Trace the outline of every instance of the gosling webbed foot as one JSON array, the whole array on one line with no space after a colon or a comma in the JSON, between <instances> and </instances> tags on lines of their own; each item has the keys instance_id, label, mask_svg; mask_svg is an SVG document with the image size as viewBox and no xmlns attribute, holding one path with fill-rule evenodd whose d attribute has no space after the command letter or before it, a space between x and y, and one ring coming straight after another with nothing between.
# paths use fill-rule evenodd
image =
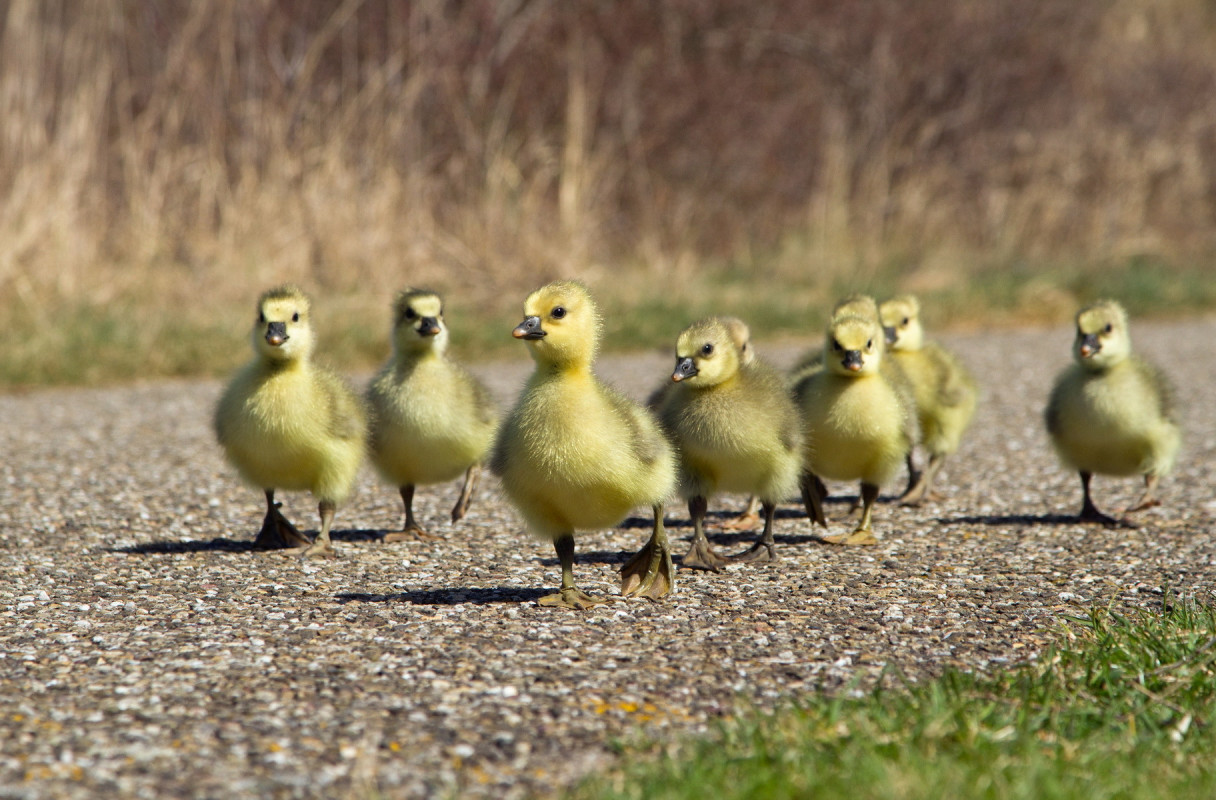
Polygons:
<instances>
[{"instance_id":1,"label":"gosling webbed foot","mask_svg":"<svg viewBox=\"0 0 1216 800\"><path fill-rule=\"evenodd\" d=\"M928 498L928 483L923 480L923 473L920 480L910 485L898 499L898 504L909 507L919 507Z\"/></svg>"},{"instance_id":2,"label":"gosling webbed foot","mask_svg":"<svg viewBox=\"0 0 1216 800\"><path fill-rule=\"evenodd\" d=\"M319 539L305 548L298 548L299 557L303 559L322 558L335 558L339 555L328 539L324 540Z\"/></svg>"},{"instance_id":3,"label":"gosling webbed foot","mask_svg":"<svg viewBox=\"0 0 1216 800\"><path fill-rule=\"evenodd\" d=\"M758 540L748 549L729 557L730 562L753 563L769 563L778 561L774 543Z\"/></svg>"},{"instance_id":4,"label":"gosling webbed foot","mask_svg":"<svg viewBox=\"0 0 1216 800\"><path fill-rule=\"evenodd\" d=\"M721 572L723 567L728 563L728 559L718 554L705 538L694 538L688 550L682 558L681 563L683 567L717 572Z\"/></svg>"},{"instance_id":5,"label":"gosling webbed foot","mask_svg":"<svg viewBox=\"0 0 1216 800\"><path fill-rule=\"evenodd\" d=\"M577 610L587 610L609 602L608 599L588 594L575 587L564 587L556 593L543 596L537 600L539 605L547 607L559 607Z\"/></svg>"},{"instance_id":6,"label":"gosling webbed foot","mask_svg":"<svg viewBox=\"0 0 1216 800\"><path fill-rule=\"evenodd\" d=\"M381 541L388 543L407 541L433 541L443 539L438 535L429 533L419 525L414 524L399 531L387 532Z\"/></svg>"},{"instance_id":7,"label":"gosling webbed foot","mask_svg":"<svg viewBox=\"0 0 1216 800\"><path fill-rule=\"evenodd\" d=\"M657 545L653 539L624 564L621 569L622 581L622 595L629 597L643 597L653 600L657 600L672 592L675 582L675 570L669 549L664 545Z\"/></svg>"},{"instance_id":8,"label":"gosling webbed foot","mask_svg":"<svg viewBox=\"0 0 1216 800\"><path fill-rule=\"evenodd\" d=\"M261 529L254 542L254 548L266 550L278 550L307 547L312 544L312 540L298 530L280 511L281 503L275 501L268 509Z\"/></svg>"},{"instance_id":9,"label":"gosling webbed foot","mask_svg":"<svg viewBox=\"0 0 1216 800\"><path fill-rule=\"evenodd\" d=\"M1138 529L1138 525L1126 519L1118 518L1105 514L1092 505L1084 507L1078 517L1079 522L1087 524L1095 524L1110 528Z\"/></svg>"},{"instance_id":10,"label":"gosling webbed foot","mask_svg":"<svg viewBox=\"0 0 1216 800\"><path fill-rule=\"evenodd\" d=\"M746 511L733 518L719 522L716 526L718 530L726 532L741 532L755 529L760 522L760 517L758 513L753 511Z\"/></svg>"},{"instance_id":11,"label":"gosling webbed foot","mask_svg":"<svg viewBox=\"0 0 1216 800\"><path fill-rule=\"evenodd\" d=\"M1162 504L1160 500L1153 498L1139 500L1135 505L1125 508L1122 513L1133 513L1146 510L1150 508L1161 506Z\"/></svg>"},{"instance_id":12,"label":"gosling webbed foot","mask_svg":"<svg viewBox=\"0 0 1216 800\"><path fill-rule=\"evenodd\" d=\"M871 529L860 528L848 533L823 536L822 539L825 543L846 546L870 546L879 544Z\"/></svg>"}]
</instances>

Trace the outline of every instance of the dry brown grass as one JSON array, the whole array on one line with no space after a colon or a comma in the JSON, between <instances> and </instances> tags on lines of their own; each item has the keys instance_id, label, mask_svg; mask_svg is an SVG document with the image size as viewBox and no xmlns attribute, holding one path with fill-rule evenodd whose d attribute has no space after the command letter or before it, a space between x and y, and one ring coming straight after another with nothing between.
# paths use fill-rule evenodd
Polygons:
<instances>
[{"instance_id":1,"label":"dry brown grass","mask_svg":"<svg viewBox=\"0 0 1216 800\"><path fill-rule=\"evenodd\" d=\"M325 296L341 358L364 363L378 352L383 309L392 291L408 283L437 286L480 321L513 316L523 290L553 276L583 276L616 305L714 310L728 303L762 310L775 302L779 329L849 288L910 289L940 296L958 310L978 307L955 296L968 281L995 282L1010 309L1065 308L1131 259L1149 273L1188 275L1165 295L1193 295L1216 244L1216 10L1204 0L1080 2L1069 0L875 2L723 0L595 3L556 0L293 3L286 0L180 0L155 3L0 0L0 311L6 346L3 381L85 380L225 368L256 293L269 284L295 280ZM92 347L108 330L111 344L93 353L87 374L53 365ZM1044 264L1069 266L1071 279L1037 284ZM65 319L81 319L93 328L64 333ZM169 343L193 336L211 337L176 349Z\"/></svg>"}]
</instances>

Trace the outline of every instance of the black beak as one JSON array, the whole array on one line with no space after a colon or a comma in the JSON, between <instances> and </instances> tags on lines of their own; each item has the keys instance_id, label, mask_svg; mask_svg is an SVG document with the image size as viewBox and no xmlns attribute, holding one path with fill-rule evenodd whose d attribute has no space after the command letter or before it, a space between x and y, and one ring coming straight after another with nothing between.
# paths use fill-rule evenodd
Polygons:
<instances>
[{"instance_id":1,"label":"black beak","mask_svg":"<svg viewBox=\"0 0 1216 800\"><path fill-rule=\"evenodd\" d=\"M286 331L286 322L269 322L267 331L265 335L265 340L271 345L276 347L281 345L290 338Z\"/></svg>"},{"instance_id":2,"label":"black beak","mask_svg":"<svg viewBox=\"0 0 1216 800\"><path fill-rule=\"evenodd\" d=\"M860 350L846 350L842 362L843 366L851 371L860 371L863 365L862 358L862 354Z\"/></svg>"},{"instance_id":3,"label":"black beak","mask_svg":"<svg viewBox=\"0 0 1216 800\"><path fill-rule=\"evenodd\" d=\"M419 335L424 337L436 335L441 331L436 317L422 317L417 331Z\"/></svg>"},{"instance_id":4,"label":"black beak","mask_svg":"<svg viewBox=\"0 0 1216 800\"><path fill-rule=\"evenodd\" d=\"M677 356L675 368L672 375L672 380L678 382L688 378L694 377L699 373L692 357L681 358Z\"/></svg>"},{"instance_id":5,"label":"black beak","mask_svg":"<svg viewBox=\"0 0 1216 800\"><path fill-rule=\"evenodd\" d=\"M518 339L537 340L545 337L547 334L541 327L541 320L539 316L529 316L513 330L512 335Z\"/></svg>"},{"instance_id":6,"label":"black beak","mask_svg":"<svg viewBox=\"0 0 1216 800\"><path fill-rule=\"evenodd\" d=\"M1101 348L1101 343L1097 334L1082 334L1080 338L1081 340L1079 348L1080 355L1084 358L1088 358L1100 352Z\"/></svg>"},{"instance_id":7,"label":"black beak","mask_svg":"<svg viewBox=\"0 0 1216 800\"><path fill-rule=\"evenodd\" d=\"M897 339L897 332L895 327L884 326L883 328L885 340L887 344L894 344Z\"/></svg>"}]
</instances>

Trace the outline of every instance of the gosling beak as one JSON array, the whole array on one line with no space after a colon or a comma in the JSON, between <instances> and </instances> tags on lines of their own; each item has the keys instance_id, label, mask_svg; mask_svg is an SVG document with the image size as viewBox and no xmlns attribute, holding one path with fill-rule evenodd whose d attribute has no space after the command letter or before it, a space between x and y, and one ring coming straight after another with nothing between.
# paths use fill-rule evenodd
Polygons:
<instances>
[{"instance_id":1,"label":"gosling beak","mask_svg":"<svg viewBox=\"0 0 1216 800\"><path fill-rule=\"evenodd\" d=\"M1080 355L1084 358L1089 358L1101 351L1101 344L1097 334L1082 334L1079 349Z\"/></svg>"},{"instance_id":2,"label":"gosling beak","mask_svg":"<svg viewBox=\"0 0 1216 800\"><path fill-rule=\"evenodd\" d=\"M897 340L897 332L895 327L891 326L884 326L883 328L885 340L887 344L894 344Z\"/></svg>"},{"instance_id":3,"label":"gosling beak","mask_svg":"<svg viewBox=\"0 0 1216 800\"><path fill-rule=\"evenodd\" d=\"M855 372L861 370L863 365L862 358L862 354L860 350L846 350L841 364L847 369Z\"/></svg>"},{"instance_id":4,"label":"gosling beak","mask_svg":"<svg viewBox=\"0 0 1216 800\"><path fill-rule=\"evenodd\" d=\"M539 316L529 316L513 330L512 334L516 339L537 340L543 338L548 334L541 327L541 320Z\"/></svg>"},{"instance_id":5,"label":"gosling beak","mask_svg":"<svg viewBox=\"0 0 1216 800\"><path fill-rule=\"evenodd\" d=\"M441 331L436 317L422 317L417 330L418 335L425 337L436 335Z\"/></svg>"},{"instance_id":6,"label":"gosling beak","mask_svg":"<svg viewBox=\"0 0 1216 800\"><path fill-rule=\"evenodd\" d=\"M679 382L685 379L693 377L699 373L692 357L681 358L677 356L675 368L672 375L673 382Z\"/></svg>"},{"instance_id":7,"label":"gosling beak","mask_svg":"<svg viewBox=\"0 0 1216 800\"><path fill-rule=\"evenodd\" d=\"M265 340L272 346L277 347L281 345L290 338L286 330L286 322L269 322L267 331L265 335Z\"/></svg>"}]
</instances>

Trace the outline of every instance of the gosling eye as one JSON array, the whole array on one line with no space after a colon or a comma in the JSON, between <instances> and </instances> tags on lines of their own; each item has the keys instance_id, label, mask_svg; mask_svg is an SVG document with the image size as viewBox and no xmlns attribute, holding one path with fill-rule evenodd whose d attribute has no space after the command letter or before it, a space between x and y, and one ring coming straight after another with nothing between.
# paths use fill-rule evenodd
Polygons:
<instances>
[{"instance_id":1,"label":"gosling eye","mask_svg":"<svg viewBox=\"0 0 1216 800\"><path fill-rule=\"evenodd\" d=\"M843 349L839 342L836 340L832 340L832 346L835 351L842 351Z\"/></svg>"},{"instance_id":2,"label":"gosling eye","mask_svg":"<svg viewBox=\"0 0 1216 800\"><path fill-rule=\"evenodd\" d=\"M417 317L416 311L412 307L407 307L405 311L404 315L406 319L413 319Z\"/></svg>"},{"instance_id":3,"label":"gosling eye","mask_svg":"<svg viewBox=\"0 0 1216 800\"><path fill-rule=\"evenodd\" d=\"M903 326L907 326L910 322L910 318L906 317L904 317L901 324Z\"/></svg>"},{"instance_id":4,"label":"gosling eye","mask_svg":"<svg viewBox=\"0 0 1216 800\"><path fill-rule=\"evenodd\" d=\"M701 349L701 354L707 357L713 354L714 350L714 345L711 343L705 343Z\"/></svg>"},{"instance_id":5,"label":"gosling eye","mask_svg":"<svg viewBox=\"0 0 1216 800\"><path fill-rule=\"evenodd\" d=\"M259 312L258 318L258 322L261 323L265 323L266 321L265 315L264 312Z\"/></svg>"},{"instance_id":6,"label":"gosling eye","mask_svg":"<svg viewBox=\"0 0 1216 800\"><path fill-rule=\"evenodd\" d=\"M868 339L866 345L866 349L867 351L872 349L873 343L873 339Z\"/></svg>"},{"instance_id":7,"label":"gosling eye","mask_svg":"<svg viewBox=\"0 0 1216 800\"><path fill-rule=\"evenodd\" d=\"M1113 328L1113 324L1109 323L1104 327L1104 332L1108 334L1112 332Z\"/></svg>"},{"instance_id":8,"label":"gosling eye","mask_svg":"<svg viewBox=\"0 0 1216 800\"><path fill-rule=\"evenodd\" d=\"M562 319L566 315L567 311L564 307L558 306L553 309L550 313L551 318L556 319Z\"/></svg>"},{"instance_id":9,"label":"gosling eye","mask_svg":"<svg viewBox=\"0 0 1216 800\"><path fill-rule=\"evenodd\" d=\"M292 316L292 321L294 322L298 322L299 320L299 314L298 312L294 312Z\"/></svg>"}]
</instances>

